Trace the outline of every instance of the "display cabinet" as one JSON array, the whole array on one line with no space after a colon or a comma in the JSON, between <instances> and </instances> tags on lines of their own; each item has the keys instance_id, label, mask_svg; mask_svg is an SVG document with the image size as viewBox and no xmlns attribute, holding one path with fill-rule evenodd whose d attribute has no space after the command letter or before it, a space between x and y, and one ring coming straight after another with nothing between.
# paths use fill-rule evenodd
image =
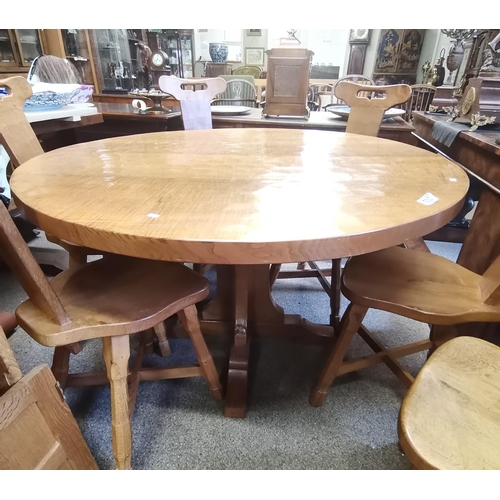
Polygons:
<instances>
[{"instance_id":1,"label":"display cabinet","mask_svg":"<svg viewBox=\"0 0 500 500\"><path fill-rule=\"evenodd\" d=\"M15 67L19 65L18 61L15 54L15 43L13 33L14 30L4 29L0 29L0 65L4 68Z\"/></svg>"},{"instance_id":2,"label":"display cabinet","mask_svg":"<svg viewBox=\"0 0 500 500\"><path fill-rule=\"evenodd\" d=\"M168 64L170 67L171 74L181 78L188 78L194 76L194 55L193 30L175 29L167 29L163 30L147 30L147 43L152 51L162 51L166 53L168 57Z\"/></svg>"},{"instance_id":3,"label":"display cabinet","mask_svg":"<svg viewBox=\"0 0 500 500\"><path fill-rule=\"evenodd\" d=\"M89 30L83 29L67 29L53 30L49 29L42 31L42 36L45 53L59 57L68 59L76 68L83 84L94 85L96 93L98 91L98 87L96 75L89 38Z\"/></svg>"},{"instance_id":4,"label":"display cabinet","mask_svg":"<svg viewBox=\"0 0 500 500\"><path fill-rule=\"evenodd\" d=\"M136 87L135 81L137 76L134 72L127 29L96 29L91 31L91 43L96 71L100 84L100 92L106 94L126 94Z\"/></svg>"},{"instance_id":5,"label":"display cabinet","mask_svg":"<svg viewBox=\"0 0 500 500\"><path fill-rule=\"evenodd\" d=\"M40 32L38 29L0 29L0 73L13 72L17 73L27 72L29 67L34 59L44 53L44 49Z\"/></svg>"}]
</instances>

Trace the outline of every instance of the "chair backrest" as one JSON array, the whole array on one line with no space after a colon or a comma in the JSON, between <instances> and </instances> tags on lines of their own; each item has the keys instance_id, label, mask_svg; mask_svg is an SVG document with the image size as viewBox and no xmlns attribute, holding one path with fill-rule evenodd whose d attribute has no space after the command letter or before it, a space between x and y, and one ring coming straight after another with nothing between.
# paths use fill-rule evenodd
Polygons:
<instances>
[{"instance_id":1,"label":"chair backrest","mask_svg":"<svg viewBox=\"0 0 500 500\"><path fill-rule=\"evenodd\" d=\"M317 83L309 83L308 104L312 111L321 111L326 105L333 104L334 95L333 90L333 85L329 84Z\"/></svg>"},{"instance_id":2,"label":"chair backrest","mask_svg":"<svg viewBox=\"0 0 500 500\"><path fill-rule=\"evenodd\" d=\"M225 80L221 78L191 79L182 79L172 76L164 76L159 77L159 86L162 91L171 95L179 101L181 110L182 118L185 130L200 130L212 128L212 120L210 106L211 101L215 96L224 92L226 88L226 84Z\"/></svg>"},{"instance_id":3,"label":"chair backrest","mask_svg":"<svg viewBox=\"0 0 500 500\"><path fill-rule=\"evenodd\" d=\"M437 88L432 85L426 84L417 84L411 86L412 92L410 97L404 105L405 112L404 119L408 122L412 120L413 111L428 111L430 105L436 92Z\"/></svg>"},{"instance_id":4,"label":"chair backrest","mask_svg":"<svg viewBox=\"0 0 500 500\"><path fill-rule=\"evenodd\" d=\"M337 84L334 89L335 95L344 101L351 108L347 125L346 132L372 136L377 136L384 113L388 109L396 105L407 101L411 93L411 87L406 84L385 86L371 86L358 84L348 81L342 81ZM386 95L381 96L382 92Z\"/></svg>"},{"instance_id":5,"label":"chair backrest","mask_svg":"<svg viewBox=\"0 0 500 500\"><path fill-rule=\"evenodd\" d=\"M334 86L333 91L335 95L335 88L338 83L344 81L348 81L359 84L364 85L376 85L373 79L369 77L362 75L354 74L350 74L352 75L347 75L338 79ZM345 102L337 97L337 104L341 104ZM370 94L361 94L367 96Z\"/></svg>"},{"instance_id":6,"label":"chair backrest","mask_svg":"<svg viewBox=\"0 0 500 500\"><path fill-rule=\"evenodd\" d=\"M31 86L26 79L20 76L16 76L2 80L0 80L0 88L5 88L9 95L4 95L0 94L0 142L6 150L12 162L14 168L34 157L38 156L44 152L33 130L24 113L23 108L25 100L32 96Z\"/></svg>"},{"instance_id":7,"label":"chair backrest","mask_svg":"<svg viewBox=\"0 0 500 500\"><path fill-rule=\"evenodd\" d=\"M232 78L226 81L226 89L223 93L218 95L216 99L211 103L217 105L225 105L244 106L257 107L256 90L254 85L245 79Z\"/></svg>"},{"instance_id":8,"label":"chair backrest","mask_svg":"<svg viewBox=\"0 0 500 500\"><path fill-rule=\"evenodd\" d=\"M60 325L65 325L71 322L64 308L55 292L33 256L24 240L15 225L9 213L2 202L0 202L0 254L3 258L26 292L33 303L37 307Z\"/></svg>"},{"instance_id":9,"label":"chair backrest","mask_svg":"<svg viewBox=\"0 0 500 500\"><path fill-rule=\"evenodd\" d=\"M255 79L259 79L261 74L261 70L259 67L253 66L241 66L232 71L233 76L234 75L250 75L254 77Z\"/></svg>"}]
</instances>

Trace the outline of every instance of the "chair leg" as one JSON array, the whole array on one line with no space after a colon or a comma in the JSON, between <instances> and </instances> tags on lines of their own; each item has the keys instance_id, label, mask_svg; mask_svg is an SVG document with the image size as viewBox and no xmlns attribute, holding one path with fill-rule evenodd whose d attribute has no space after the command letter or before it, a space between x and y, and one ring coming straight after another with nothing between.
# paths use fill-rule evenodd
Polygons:
<instances>
[{"instance_id":1,"label":"chair leg","mask_svg":"<svg viewBox=\"0 0 500 500\"><path fill-rule=\"evenodd\" d=\"M75 249L75 250L68 250L69 256L69 269L72 269L76 267L79 267L87 263L87 255ZM82 350L82 346L80 342L70 344L66 347L70 350L70 352L74 354L78 354Z\"/></svg>"},{"instance_id":2,"label":"chair leg","mask_svg":"<svg viewBox=\"0 0 500 500\"><path fill-rule=\"evenodd\" d=\"M366 314L368 308L350 303L342 320L342 328L339 336L315 386L310 395L309 401L312 406L319 407L324 403L328 389L332 384L342 364L344 357L353 337L357 332Z\"/></svg>"},{"instance_id":3,"label":"chair leg","mask_svg":"<svg viewBox=\"0 0 500 500\"><path fill-rule=\"evenodd\" d=\"M166 357L170 356L171 350L168 339L167 339L165 323L161 321L161 323L154 327L154 332L158 340L158 344L161 356Z\"/></svg>"},{"instance_id":4,"label":"chair leg","mask_svg":"<svg viewBox=\"0 0 500 500\"><path fill-rule=\"evenodd\" d=\"M110 384L112 427L112 436L113 450L116 463L116 468L122 470L131 469L132 438L131 431L131 422L129 416L128 385L127 383L128 371L128 363L130 355L129 335L114 337L107 337L102 339L104 359L106 364L107 374Z\"/></svg>"},{"instance_id":5,"label":"chair leg","mask_svg":"<svg viewBox=\"0 0 500 500\"><path fill-rule=\"evenodd\" d=\"M332 272L331 276L330 297L330 307L331 311L330 320L330 324L334 329L337 333L339 328L340 322L340 313L341 293L340 289L341 269L341 259L332 259Z\"/></svg>"},{"instance_id":6,"label":"chair leg","mask_svg":"<svg viewBox=\"0 0 500 500\"><path fill-rule=\"evenodd\" d=\"M56 380L59 384L63 391L66 387L66 383L69 370L69 360L71 352L71 346L74 344L71 344L67 346L60 346L55 348L52 363L51 370Z\"/></svg>"},{"instance_id":7,"label":"chair leg","mask_svg":"<svg viewBox=\"0 0 500 500\"><path fill-rule=\"evenodd\" d=\"M177 313L182 323L184 328L188 333L190 337L200 366L209 385L212 397L217 400L222 400L222 389L219 377L212 357L209 351L202 334L199 323L196 306L192 305Z\"/></svg>"},{"instance_id":8,"label":"chair leg","mask_svg":"<svg viewBox=\"0 0 500 500\"><path fill-rule=\"evenodd\" d=\"M297 264L297 270L305 270L306 262L300 262L298 263Z\"/></svg>"}]
</instances>

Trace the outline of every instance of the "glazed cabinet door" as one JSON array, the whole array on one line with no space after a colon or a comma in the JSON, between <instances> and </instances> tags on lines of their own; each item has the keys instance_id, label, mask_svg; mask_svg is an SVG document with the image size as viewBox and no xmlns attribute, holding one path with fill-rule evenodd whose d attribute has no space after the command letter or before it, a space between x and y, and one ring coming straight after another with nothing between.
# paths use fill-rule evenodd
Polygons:
<instances>
[{"instance_id":1,"label":"glazed cabinet door","mask_svg":"<svg viewBox=\"0 0 500 500\"><path fill-rule=\"evenodd\" d=\"M19 66L19 59L17 55L16 47L15 36L14 30L6 29L0 29L0 66L8 68L15 67Z\"/></svg>"},{"instance_id":2,"label":"glazed cabinet door","mask_svg":"<svg viewBox=\"0 0 500 500\"><path fill-rule=\"evenodd\" d=\"M19 54L19 61L21 66L29 67L35 58L43 55L43 49L39 31L36 29L19 29L14 31L16 36L17 46Z\"/></svg>"}]
</instances>

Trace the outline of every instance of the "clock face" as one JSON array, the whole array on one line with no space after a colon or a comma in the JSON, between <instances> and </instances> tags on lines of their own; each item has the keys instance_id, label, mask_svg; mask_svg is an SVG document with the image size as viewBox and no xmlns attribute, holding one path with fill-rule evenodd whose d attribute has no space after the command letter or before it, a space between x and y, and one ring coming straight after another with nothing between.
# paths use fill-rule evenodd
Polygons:
<instances>
[{"instance_id":1,"label":"clock face","mask_svg":"<svg viewBox=\"0 0 500 500\"><path fill-rule=\"evenodd\" d=\"M352 29L350 32L350 39L351 41L364 40L368 40L369 38L369 29Z\"/></svg>"},{"instance_id":2,"label":"clock face","mask_svg":"<svg viewBox=\"0 0 500 500\"><path fill-rule=\"evenodd\" d=\"M158 67L162 66L164 62L164 60L163 56L159 53L155 53L152 57L152 64Z\"/></svg>"}]
</instances>

